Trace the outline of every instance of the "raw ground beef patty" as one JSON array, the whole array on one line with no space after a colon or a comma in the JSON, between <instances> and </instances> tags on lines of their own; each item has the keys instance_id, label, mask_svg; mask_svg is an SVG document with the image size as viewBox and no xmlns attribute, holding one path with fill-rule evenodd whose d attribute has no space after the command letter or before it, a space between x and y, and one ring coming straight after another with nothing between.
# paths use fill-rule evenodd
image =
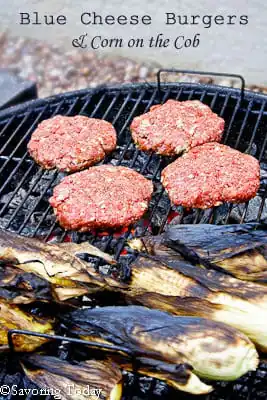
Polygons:
<instances>
[{"instance_id":1,"label":"raw ground beef patty","mask_svg":"<svg viewBox=\"0 0 267 400\"><path fill-rule=\"evenodd\" d=\"M130 127L131 133L134 141L143 151L152 151L167 156L178 155L196 146L209 142L218 142L221 140L224 128L224 120L216 114L206 105L197 100L190 101L183 101L169 100L162 105L152 106L149 112L134 118Z\"/></svg>"},{"instance_id":2,"label":"raw ground beef patty","mask_svg":"<svg viewBox=\"0 0 267 400\"><path fill-rule=\"evenodd\" d=\"M174 162L170 164L162 171L161 180L173 204L193 208L208 208L222 204L224 202L244 202L255 196L259 187L260 181L260 169L258 160L251 156L242 153L227 146L216 143L208 143L193 149L179 158Z\"/></svg>"},{"instance_id":3,"label":"raw ground beef patty","mask_svg":"<svg viewBox=\"0 0 267 400\"><path fill-rule=\"evenodd\" d=\"M109 153L115 149L117 140L115 128L107 121L77 115L72 117L57 115L41 122L33 133L28 146L28 150L30 154L38 164L47 169L57 168L61 171L72 172L81 170L94 164L101 160Z\"/></svg>"},{"instance_id":4,"label":"raw ground beef patty","mask_svg":"<svg viewBox=\"0 0 267 400\"><path fill-rule=\"evenodd\" d=\"M153 184L140 174L133 170L126 167L108 165L94 166L87 170L73 174L64 178L60 184L55 187L52 198L49 201L54 210L60 225L64 228L81 231L87 231L91 229L116 228L127 226L140 219L147 209L153 192Z\"/></svg>"}]
</instances>

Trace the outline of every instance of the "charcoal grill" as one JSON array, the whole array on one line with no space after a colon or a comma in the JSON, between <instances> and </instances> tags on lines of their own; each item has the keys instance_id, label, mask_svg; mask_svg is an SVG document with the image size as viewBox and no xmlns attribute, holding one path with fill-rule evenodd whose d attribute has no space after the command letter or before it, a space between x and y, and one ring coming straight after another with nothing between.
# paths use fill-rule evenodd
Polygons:
<instances>
[{"instance_id":1,"label":"charcoal grill","mask_svg":"<svg viewBox=\"0 0 267 400\"><path fill-rule=\"evenodd\" d=\"M241 79L241 89L230 88L209 84L183 83L162 83L162 74L170 70L161 70L157 76L157 83L132 84L117 86L105 86L90 90L77 91L48 98L31 101L0 112L0 227L26 236L39 238L48 241L74 241L78 243L86 240L119 258L127 257L126 240L132 237L147 234L157 234L163 231L167 224L178 223L238 223L267 220L267 136L266 132L267 120L267 96L244 90L245 83L242 77L234 76ZM154 182L155 190L148 212L142 219L134 225L118 232L98 232L80 233L63 231L57 224L48 200L54 187L65 174L54 171L45 171L38 167L27 153L27 144L33 131L41 121L57 114L72 116L79 114L107 120L113 124L118 134L118 144L116 150L105 158L104 163L127 166L136 170ZM186 100L197 99L208 105L226 121L223 143L259 158L261 168L261 185L256 198L245 204L236 205L226 204L206 211L194 209L190 211L171 205L160 183L160 172L171 160L155 154L148 154L138 150L131 140L129 125L134 117L148 111L151 106L165 101L168 99ZM200 397L206 400L239 399L267 399L267 364L262 362L258 370L233 383L219 384L216 390L210 395ZM128 376L124 399L137 399L178 398L177 393L153 379L133 376ZM28 387L33 387L16 370L8 369L4 359L0 376L0 385L14 383ZM179 392L179 399L194 399L196 398ZM62 356L62 347L58 346L56 353ZM171 70L173 72L192 72Z\"/></svg>"}]
</instances>

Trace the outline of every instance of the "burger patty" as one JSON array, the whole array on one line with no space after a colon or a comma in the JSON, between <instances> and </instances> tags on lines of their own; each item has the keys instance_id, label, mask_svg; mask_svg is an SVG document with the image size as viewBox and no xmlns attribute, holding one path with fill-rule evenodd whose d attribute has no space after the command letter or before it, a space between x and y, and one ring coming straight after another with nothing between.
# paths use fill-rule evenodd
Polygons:
<instances>
[{"instance_id":1,"label":"burger patty","mask_svg":"<svg viewBox=\"0 0 267 400\"><path fill-rule=\"evenodd\" d=\"M61 171L72 172L81 170L94 164L101 160L116 147L116 132L113 126L107 121L81 116L68 117L66 116L57 115L41 122L33 133L27 149L36 162L46 169L51 169L56 168Z\"/></svg>"},{"instance_id":2,"label":"burger patty","mask_svg":"<svg viewBox=\"0 0 267 400\"><path fill-rule=\"evenodd\" d=\"M209 208L213 206L217 206L225 202L244 202L252 198L256 195L260 182L260 168L258 160L251 156L242 153L227 146L216 143L208 143L191 150L169 165L162 171L161 180L173 204L193 208Z\"/></svg>"},{"instance_id":3,"label":"burger patty","mask_svg":"<svg viewBox=\"0 0 267 400\"><path fill-rule=\"evenodd\" d=\"M140 219L147 209L153 192L153 184L140 174L133 170L126 167L107 165L92 167L90 169L65 177L59 185L54 188L53 195L49 201L53 208L59 222L62 228L81 231L87 231L91 229L116 228L127 226Z\"/></svg>"},{"instance_id":4,"label":"burger patty","mask_svg":"<svg viewBox=\"0 0 267 400\"><path fill-rule=\"evenodd\" d=\"M169 100L162 105L158 105L151 107L149 112L134 118L130 127L131 133L134 141L143 151L152 151L167 156L178 155L196 146L210 142L218 142L221 140L224 128L224 120L216 114L206 105L196 100L179 102L181 101Z\"/></svg>"}]
</instances>

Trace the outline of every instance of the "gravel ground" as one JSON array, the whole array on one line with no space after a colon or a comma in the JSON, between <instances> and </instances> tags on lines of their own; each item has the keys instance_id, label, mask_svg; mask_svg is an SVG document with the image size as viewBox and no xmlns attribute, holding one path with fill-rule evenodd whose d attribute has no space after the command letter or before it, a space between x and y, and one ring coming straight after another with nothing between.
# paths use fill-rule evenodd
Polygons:
<instances>
[{"instance_id":1,"label":"gravel ground","mask_svg":"<svg viewBox=\"0 0 267 400\"><path fill-rule=\"evenodd\" d=\"M155 81L155 75L161 65L145 63L138 63L130 59L119 57L100 57L94 52L84 52L80 49L66 52L59 47L35 40L9 36L5 33L0 36L0 67L8 69L23 78L32 80L37 82L38 86L38 93L39 97L45 97L63 92L91 87L95 87L100 84L111 83L141 82L148 81ZM212 83L213 79L179 75L168 75L168 81L184 81ZM215 82L227 86L239 87L239 83L230 79L226 79ZM254 86L250 86L249 89L260 91L267 93L267 88Z\"/></svg>"}]
</instances>

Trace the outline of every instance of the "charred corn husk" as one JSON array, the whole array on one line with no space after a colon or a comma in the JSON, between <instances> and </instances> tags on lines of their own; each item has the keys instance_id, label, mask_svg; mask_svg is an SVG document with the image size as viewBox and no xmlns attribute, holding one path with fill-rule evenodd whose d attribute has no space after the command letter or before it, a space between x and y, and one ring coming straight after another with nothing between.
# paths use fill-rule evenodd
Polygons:
<instances>
[{"instance_id":1,"label":"charred corn husk","mask_svg":"<svg viewBox=\"0 0 267 400\"><path fill-rule=\"evenodd\" d=\"M206 224L194 225L179 225L168 227L167 231L163 234L158 236L149 236L129 241L129 246L138 251L143 251L149 254L163 256L170 255L175 256L177 252L182 254L193 261L204 265L208 262L214 268L219 268L228 272L240 279L254 281L260 283L267 283L267 229L266 225L257 223L248 223L239 225L212 225Z\"/></svg>"},{"instance_id":2,"label":"charred corn husk","mask_svg":"<svg viewBox=\"0 0 267 400\"><path fill-rule=\"evenodd\" d=\"M134 361L117 354L113 354L111 358L117 362L122 369L131 372L136 371L135 364L138 364L138 373L147 376L153 377L165 382L170 386L176 389L191 393L192 394L205 394L211 392L213 389L211 385L206 384L199 379L199 377L192 372L192 367L187 364L172 364L166 363L160 360L143 357L137 357Z\"/></svg>"},{"instance_id":3,"label":"charred corn husk","mask_svg":"<svg viewBox=\"0 0 267 400\"><path fill-rule=\"evenodd\" d=\"M27 304L36 301L49 302L53 300L53 296L52 289L50 283L34 274L25 272L15 267L7 265L3 266L0 265L0 297L11 304Z\"/></svg>"},{"instance_id":4,"label":"charred corn husk","mask_svg":"<svg viewBox=\"0 0 267 400\"><path fill-rule=\"evenodd\" d=\"M227 271L231 272L236 278L243 280L253 281L260 284L267 284L267 246L262 246L255 249L249 250L245 252L235 256L216 262L216 265L222 268Z\"/></svg>"},{"instance_id":5,"label":"charred corn husk","mask_svg":"<svg viewBox=\"0 0 267 400\"><path fill-rule=\"evenodd\" d=\"M165 244L169 240L179 242L195 250L203 257L213 261L218 261L228 257L228 258L263 245L267 245L267 225L256 223L245 223L247 224L225 225L199 224L189 225L184 224L168 227L167 231L163 234Z\"/></svg>"},{"instance_id":6,"label":"charred corn husk","mask_svg":"<svg viewBox=\"0 0 267 400\"><path fill-rule=\"evenodd\" d=\"M185 261L179 255L175 258L158 258L140 256L131 265L131 278L129 285L128 296L137 299L139 295L151 292L166 296L179 297L175 302L177 309L176 315L184 315L183 308L185 302L182 303L180 312L179 303L183 299L193 301L197 301L199 305L199 314L195 314L195 309L191 312L189 307L186 309L187 315L194 315L203 316L201 313L202 308L207 310L208 317L216 321L223 322L228 324L240 330L247 335L257 346L262 351L267 352L267 294L266 287L262 285L258 285L252 282L245 282L218 272L197 267ZM165 303L160 309L171 311ZM143 305L149 305L147 302ZM142 304L139 300L138 304Z\"/></svg>"},{"instance_id":7,"label":"charred corn husk","mask_svg":"<svg viewBox=\"0 0 267 400\"><path fill-rule=\"evenodd\" d=\"M165 244L174 246L179 251L188 250L194 252L197 257L202 261L208 261L212 264L220 267L231 273L240 279L249 280L261 283L267 283L267 225L255 223L249 223L238 225L210 225L206 224L194 225L178 225L169 228L163 236ZM183 250L181 246L185 246Z\"/></svg>"},{"instance_id":8,"label":"charred corn husk","mask_svg":"<svg viewBox=\"0 0 267 400\"><path fill-rule=\"evenodd\" d=\"M1 301L0 306L0 343L2 350L6 350L8 342L8 337L7 335L9 330L14 329L26 330L35 332L39 333L54 334L53 325L53 321L46 319L38 318L30 314L23 311L16 306L10 305ZM29 352L33 351L40 346L48 341L48 339L38 337L14 334L12 337L13 346L16 351L25 352Z\"/></svg>"},{"instance_id":9,"label":"charred corn husk","mask_svg":"<svg viewBox=\"0 0 267 400\"><path fill-rule=\"evenodd\" d=\"M114 400L120 400L122 395L122 377L121 372L117 365L111 361L104 361L90 360L83 362L72 364L55 357L45 356L34 354L24 358L21 363L24 371L28 378L48 394L60 396L61 400L81 400L90 399L95 400L99 399Z\"/></svg>"},{"instance_id":10,"label":"charred corn husk","mask_svg":"<svg viewBox=\"0 0 267 400\"><path fill-rule=\"evenodd\" d=\"M210 379L233 380L252 370L256 370L258 363L258 357L257 352L253 344L246 336L235 329L223 324L200 318L188 317L175 317L168 313L137 306L130 306L126 307L109 307L77 310L63 318L68 328L70 333L89 340L96 340L126 347L139 357L160 360L165 363L174 365L187 364L192 368L193 375ZM205 393L205 390L210 391L210 387L203 387L203 382L199 381L194 376L189 374L187 379L179 389L189 392ZM179 372L175 377L176 385L179 378Z\"/></svg>"},{"instance_id":11,"label":"charred corn husk","mask_svg":"<svg viewBox=\"0 0 267 400\"><path fill-rule=\"evenodd\" d=\"M202 295L209 295L209 301L216 300L223 294L227 302L229 297L236 296L241 301L249 301L250 303L267 310L267 287L253 282L246 282L216 271L197 267L186 261L179 255L176 257L155 257L157 258L142 256L138 257L131 265L132 275L131 286L140 288L148 289L147 272L150 276L149 279L153 279L151 276L152 267L155 283L155 291L163 294L180 296L181 294L190 295L197 295L200 291ZM162 286L159 285L159 275L162 282ZM168 285L166 288L163 284L168 281ZM164 279L165 273L167 277Z\"/></svg>"},{"instance_id":12,"label":"charred corn husk","mask_svg":"<svg viewBox=\"0 0 267 400\"><path fill-rule=\"evenodd\" d=\"M85 294L108 288L116 283L110 278L105 278L96 272L92 264L77 257L78 253L87 253L102 258L109 263L115 263L114 259L109 255L101 251L97 248L87 243L77 244L73 243L49 244L43 242L37 239L27 238L8 232L0 230L0 261L14 264L20 269L29 273L33 273L51 283L56 294L59 300L65 300L71 297L79 296Z\"/></svg>"}]
</instances>

